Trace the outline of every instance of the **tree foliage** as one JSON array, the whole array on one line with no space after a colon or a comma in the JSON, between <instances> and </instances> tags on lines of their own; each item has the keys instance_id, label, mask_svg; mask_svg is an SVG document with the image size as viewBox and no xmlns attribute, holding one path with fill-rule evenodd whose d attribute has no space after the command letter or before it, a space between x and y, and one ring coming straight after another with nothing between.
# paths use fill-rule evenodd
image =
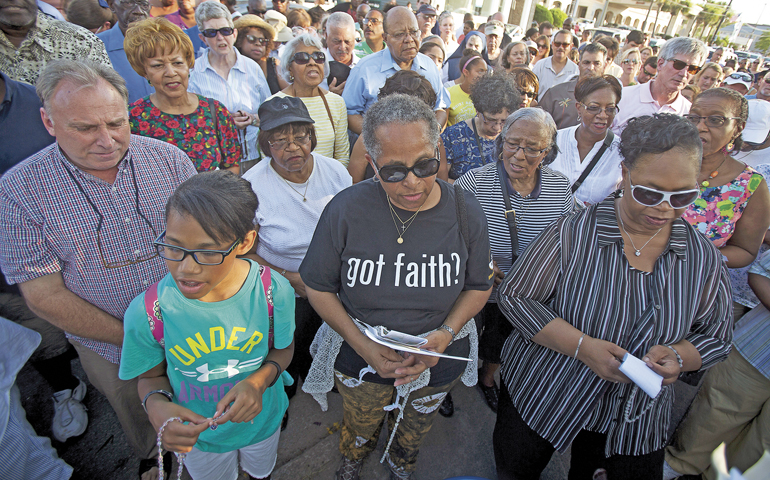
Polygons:
<instances>
[{"instance_id":1,"label":"tree foliage","mask_svg":"<svg viewBox=\"0 0 770 480\"><path fill-rule=\"evenodd\" d=\"M770 30L764 32L757 41L755 47L759 50L766 53L770 48Z\"/></svg>"},{"instance_id":2,"label":"tree foliage","mask_svg":"<svg viewBox=\"0 0 770 480\"><path fill-rule=\"evenodd\" d=\"M563 11L558 8L553 8L550 10L553 20L553 25L558 28L561 28L568 15Z\"/></svg>"},{"instance_id":3,"label":"tree foliage","mask_svg":"<svg viewBox=\"0 0 770 480\"><path fill-rule=\"evenodd\" d=\"M545 22L549 22L553 24L553 16L551 12L541 5L536 5L535 13L533 18L536 22L540 23Z\"/></svg>"}]
</instances>

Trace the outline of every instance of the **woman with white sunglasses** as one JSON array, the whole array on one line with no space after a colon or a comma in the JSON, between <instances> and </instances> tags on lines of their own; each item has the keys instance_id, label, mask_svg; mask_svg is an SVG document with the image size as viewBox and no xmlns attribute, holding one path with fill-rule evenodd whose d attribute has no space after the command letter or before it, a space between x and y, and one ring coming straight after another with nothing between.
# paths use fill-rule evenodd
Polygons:
<instances>
[{"instance_id":1,"label":"woman with white sunglasses","mask_svg":"<svg viewBox=\"0 0 770 480\"><path fill-rule=\"evenodd\" d=\"M609 478L638 479L661 478L673 401L673 384L682 372L706 369L727 357L732 336L729 278L722 258L703 236L680 217L698 197L697 181L703 144L694 125L672 113L633 118L621 134L622 194L558 219L530 244L498 288L498 304L514 328L503 349L501 373L502 385L493 443L499 479L537 479L555 451L572 447L570 478L590 478L601 469ZM660 375L659 390L646 393L619 369L628 354L640 359L642 370Z\"/></svg>"}]
</instances>

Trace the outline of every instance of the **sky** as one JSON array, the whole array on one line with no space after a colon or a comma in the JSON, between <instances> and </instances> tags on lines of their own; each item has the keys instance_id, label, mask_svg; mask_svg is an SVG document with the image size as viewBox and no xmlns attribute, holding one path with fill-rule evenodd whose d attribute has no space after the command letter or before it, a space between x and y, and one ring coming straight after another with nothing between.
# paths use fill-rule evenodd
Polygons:
<instances>
[{"instance_id":1,"label":"sky","mask_svg":"<svg viewBox=\"0 0 770 480\"><path fill-rule=\"evenodd\" d=\"M732 7L733 10L738 13L742 13L741 19L744 23L753 24L757 21L757 16L762 12L759 20L759 24L770 24L770 0L733 0ZM763 12L762 11L762 7L766 5Z\"/></svg>"}]
</instances>

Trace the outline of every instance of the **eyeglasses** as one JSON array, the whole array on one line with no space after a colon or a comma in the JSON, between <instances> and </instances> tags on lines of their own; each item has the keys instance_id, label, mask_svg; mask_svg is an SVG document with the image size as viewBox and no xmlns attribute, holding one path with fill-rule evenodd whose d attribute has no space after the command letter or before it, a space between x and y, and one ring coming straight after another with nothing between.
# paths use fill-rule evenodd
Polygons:
<instances>
[{"instance_id":1,"label":"eyeglasses","mask_svg":"<svg viewBox=\"0 0 770 480\"><path fill-rule=\"evenodd\" d=\"M534 91L522 91L520 95L525 96L531 99L534 99L537 95L538 94Z\"/></svg>"},{"instance_id":2,"label":"eyeglasses","mask_svg":"<svg viewBox=\"0 0 770 480\"><path fill-rule=\"evenodd\" d=\"M235 29L231 27L223 27L218 29L205 29L200 32L204 37L209 38L215 38L219 32L225 37L232 35Z\"/></svg>"},{"instance_id":3,"label":"eyeglasses","mask_svg":"<svg viewBox=\"0 0 770 480\"><path fill-rule=\"evenodd\" d=\"M388 36L393 38L397 42L404 42L406 39L411 38L418 42L421 34L420 30L416 29L411 29L406 31L405 31L394 34L388 34Z\"/></svg>"},{"instance_id":4,"label":"eyeglasses","mask_svg":"<svg viewBox=\"0 0 770 480\"><path fill-rule=\"evenodd\" d=\"M644 74L650 77L652 77L656 76L656 72L650 72L643 68L642 71Z\"/></svg>"},{"instance_id":5,"label":"eyeglasses","mask_svg":"<svg viewBox=\"0 0 770 480\"><path fill-rule=\"evenodd\" d=\"M290 143L294 143L299 147L306 145L311 141L311 137L308 133L304 135L296 136L290 141L287 139L283 139L272 142L268 142L271 148L280 151L284 150L288 147Z\"/></svg>"},{"instance_id":6,"label":"eyeglasses","mask_svg":"<svg viewBox=\"0 0 770 480\"><path fill-rule=\"evenodd\" d=\"M726 117L721 115L717 115L701 116L693 114L687 114L683 116L688 120L694 125L700 124L701 120L705 120L706 125L709 127L720 127L725 124L726 121L730 119L740 119L740 117Z\"/></svg>"},{"instance_id":7,"label":"eyeglasses","mask_svg":"<svg viewBox=\"0 0 770 480\"><path fill-rule=\"evenodd\" d=\"M316 64L323 64L325 61L325 54L320 51L316 51L310 54L306 52L296 52L293 56L290 63L293 62L299 65L304 65L309 64L311 57Z\"/></svg>"},{"instance_id":8,"label":"eyeglasses","mask_svg":"<svg viewBox=\"0 0 770 480\"><path fill-rule=\"evenodd\" d=\"M621 62L623 64L631 64L636 65L640 63L639 60L633 59L626 59Z\"/></svg>"},{"instance_id":9,"label":"eyeglasses","mask_svg":"<svg viewBox=\"0 0 770 480\"><path fill-rule=\"evenodd\" d=\"M363 25L369 25L376 26L382 23L382 20L377 19L373 18L366 18L362 20Z\"/></svg>"},{"instance_id":10,"label":"eyeglasses","mask_svg":"<svg viewBox=\"0 0 770 480\"><path fill-rule=\"evenodd\" d=\"M729 75L729 78L750 82L753 80L752 76L749 74L740 72L736 72Z\"/></svg>"},{"instance_id":11,"label":"eyeglasses","mask_svg":"<svg viewBox=\"0 0 770 480\"><path fill-rule=\"evenodd\" d=\"M418 161L412 167L408 167L401 165L388 165L378 168L375 161L375 165L378 175L383 182L392 183L396 183L405 180L411 171L417 178L424 178L436 175L439 169L440 162L437 157ZM435 153L438 156L438 152Z\"/></svg>"},{"instance_id":12,"label":"eyeglasses","mask_svg":"<svg viewBox=\"0 0 770 480\"><path fill-rule=\"evenodd\" d=\"M503 149L511 154L511 156L515 156L519 150L523 150L525 157L531 160L537 159L541 155L551 147L547 147L543 149L537 149L529 147L523 147L507 140L503 141Z\"/></svg>"},{"instance_id":13,"label":"eyeglasses","mask_svg":"<svg viewBox=\"0 0 770 480\"><path fill-rule=\"evenodd\" d=\"M487 119L485 115L483 113L479 112L478 113L484 123L489 125L503 127L507 118L499 119L501 120L491 119Z\"/></svg>"},{"instance_id":14,"label":"eyeglasses","mask_svg":"<svg viewBox=\"0 0 770 480\"><path fill-rule=\"evenodd\" d=\"M538 49L548 49L548 45L544 44L537 44Z\"/></svg>"},{"instance_id":15,"label":"eyeglasses","mask_svg":"<svg viewBox=\"0 0 770 480\"><path fill-rule=\"evenodd\" d=\"M608 116L612 117L616 115L619 111L619 107L616 105L603 108L595 105L588 106L584 104L580 103L584 108L586 112L592 115L597 115L603 110L606 114Z\"/></svg>"},{"instance_id":16,"label":"eyeglasses","mask_svg":"<svg viewBox=\"0 0 770 480\"><path fill-rule=\"evenodd\" d=\"M102 264L106 269L120 268L144 262L150 260L158 255L157 252L152 252L139 256L138 251L136 260L127 260L115 262L107 262L105 258L104 249L101 239L101 231L104 221L104 217L90 198L86 193L81 184L70 170L65 165L64 168L83 195L99 219L97 224L96 233L97 244ZM147 224L154 235L156 235L154 228L147 218L143 215L139 208L139 193L135 169L132 161L129 160L135 192L135 210L138 216Z\"/></svg>"},{"instance_id":17,"label":"eyeglasses","mask_svg":"<svg viewBox=\"0 0 770 480\"><path fill-rule=\"evenodd\" d=\"M701 69L701 67L697 65L689 65L685 62L680 60L672 59L667 60L671 61L675 70L681 70L687 67L687 71L690 75L694 75L698 73Z\"/></svg>"},{"instance_id":18,"label":"eyeglasses","mask_svg":"<svg viewBox=\"0 0 770 480\"><path fill-rule=\"evenodd\" d=\"M230 255L235 248L241 241L241 239L236 240L228 249L223 251L217 250L200 249L196 250L190 250L177 246L167 244L160 241L165 237L166 231L165 229L156 239L153 243L156 249L157 255L166 260L177 262L182 262L188 255L192 256L195 262L201 265L212 266L222 264L227 256Z\"/></svg>"},{"instance_id":19,"label":"eyeglasses","mask_svg":"<svg viewBox=\"0 0 770 480\"><path fill-rule=\"evenodd\" d=\"M263 46L268 44L269 43L269 39L265 38L259 38L253 35L248 34L245 37L248 43L252 44L253 45L259 45Z\"/></svg>"},{"instance_id":20,"label":"eyeglasses","mask_svg":"<svg viewBox=\"0 0 770 480\"><path fill-rule=\"evenodd\" d=\"M571 46L573 44L569 42L553 42L553 44L551 44L555 47L559 47L566 48Z\"/></svg>"},{"instance_id":21,"label":"eyeglasses","mask_svg":"<svg viewBox=\"0 0 770 480\"><path fill-rule=\"evenodd\" d=\"M658 205L665 201L674 209L679 209L684 208L695 202L698 198L701 191L697 188L689 190L679 191L674 192L660 191L649 187L638 185L634 185L629 176L629 181L631 185L632 196L636 202L644 206L653 207Z\"/></svg>"}]
</instances>

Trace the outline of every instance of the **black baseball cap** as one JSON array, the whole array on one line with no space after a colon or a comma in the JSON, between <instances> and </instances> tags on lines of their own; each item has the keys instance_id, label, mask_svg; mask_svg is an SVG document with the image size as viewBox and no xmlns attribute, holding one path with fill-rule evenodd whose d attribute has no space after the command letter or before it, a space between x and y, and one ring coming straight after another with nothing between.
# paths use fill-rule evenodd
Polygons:
<instances>
[{"instance_id":1,"label":"black baseball cap","mask_svg":"<svg viewBox=\"0 0 770 480\"><path fill-rule=\"evenodd\" d=\"M286 124L295 122L314 123L304 103L301 99L294 97L274 97L262 103L258 110L258 114L260 121L260 129L264 131L271 130Z\"/></svg>"}]
</instances>

